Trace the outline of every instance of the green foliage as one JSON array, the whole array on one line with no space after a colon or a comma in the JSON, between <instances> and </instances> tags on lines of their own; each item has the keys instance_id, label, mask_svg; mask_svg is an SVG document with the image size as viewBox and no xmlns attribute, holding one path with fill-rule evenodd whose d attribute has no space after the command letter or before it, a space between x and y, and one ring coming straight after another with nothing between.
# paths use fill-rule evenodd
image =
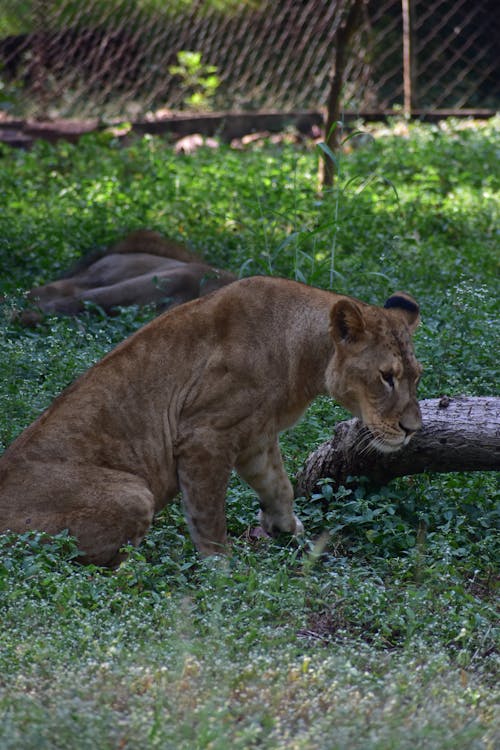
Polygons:
<instances>
[{"instance_id":1,"label":"green foliage","mask_svg":"<svg viewBox=\"0 0 500 750\"><path fill-rule=\"evenodd\" d=\"M169 67L169 73L178 77L182 88L185 93L184 103L187 108L196 110L209 109L213 97L220 83L216 66L203 64L201 60L201 52L182 50L177 53L178 64Z\"/></svg>"},{"instance_id":2,"label":"green foliage","mask_svg":"<svg viewBox=\"0 0 500 750\"><path fill-rule=\"evenodd\" d=\"M21 89L21 84L17 82L13 82L7 81L3 72L2 66L0 64L0 112L8 112L12 109L14 109Z\"/></svg>"},{"instance_id":3,"label":"green foliage","mask_svg":"<svg viewBox=\"0 0 500 750\"><path fill-rule=\"evenodd\" d=\"M234 477L229 488L227 513L234 549L229 561L200 561L194 551L178 503L163 510L144 542L115 572L78 565L74 540L31 533L0 537L0 699L2 748L242 748L409 749L494 748L498 658L497 592L499 489L495 473L414 476L374 491L368 484L333 492L327 482L311 500L297 500L308 533L302 540L247 540L246 529L255 522L256 504L252 492ZM451 121L439 126L414 125L400 135L401 123L373 130L373 137L343 156L340 178L329 193L316 195L317 152L307 148L265 145L246 151L201 149L193 156L176 156L166 141L150 136L123 146L109 133L83 138L78 145L37 143L28 153L1 146L0 195L1 332L0 440L4 448L79 374L152 316L153 310L128 309L111 319L92 309L78 319L48 317L36 331L20 327L11 313L25 304L22 290L54 277L90 247L103 246L134 228L149 227L188 242L211 262L243 274L275 273L338 289L378 304L399 287L416 294L424 318L415 345L425 368L421 397L462 392L477 396L495 393L498 377L498 174L495 166L498 119L471 127ZM323 397L281 442L288 471L293 475L310 452L346 413Z\"/></svg>"},{"instance_id":4,"label":"green foliage","mask_svg":"<svg viewBox=\"0 0 500 750\"><path fill-rule=\"evenodd\" d=\"M0 0L0 27L2 37L13 34L17 34L25 32L31 29L33 18L33 0L21 0L14 5L8 0Z\"/></svg>"},{"instance_id":5,"label":"green foliage","mask_svg":"<svg viewBox=\"0 0 500 750\"><path fill-rule=\"evenodd\" d=\"M146 18L155 19L160 15L171 16L191 10L195 5L197 14L216 11L225 14L230 14L239 10L242 4L241 0L177 0L95 0L90 4L82 4L81 0L52 0L48 3L38 0L18 0L14 3L10 0L0 0L0 22L1 36L28 33L40 28L40 17L46 22L49 13L52 28L97 26L102 25L103 19L108 23L122 23L123 18L139 12ZM255 8L262 0L246 0L245 4Z\"/></svg>"},{"instance_id":6,"label":"green foliage","mask_svg":"<svg viewBox=\"0 0 500 750\"><path fill-rule=\"evenodd\" d=\"M351 554L368 554L383 558L412 553L415 549L441 562L455 557L454 563L472 575L479 560L485 565L493 568L500 552L497 532L500 527L500 490L495 478L472 476L469 483L474 484L474 504L462 502L463 480L455 475L441 481L445 483L445 493L438 480L431 476L421 478L394 482L390 486L375 490L357 481L355 489L342 488L334 493L327 479L320 493L313 495L301 511L308 520L308 527L317 527L317 535L326 528L337 544L345 548Z\"/></svg>"}]
</instances>

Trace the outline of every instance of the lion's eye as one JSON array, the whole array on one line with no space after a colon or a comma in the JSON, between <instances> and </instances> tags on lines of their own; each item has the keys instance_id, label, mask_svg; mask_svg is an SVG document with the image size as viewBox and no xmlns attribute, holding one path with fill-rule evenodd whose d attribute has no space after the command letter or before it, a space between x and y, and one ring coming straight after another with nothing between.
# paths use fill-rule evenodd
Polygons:
<instances>
[{"instance_id":1,"label":"lion's eye","mask_svg":"<svg viewBox=\"0 0 500 750\"><path fill-rule=\"evenodd\" d=\"M380 371L380 375L383 381L386 385L392 389L394 388L394 378L392 373L390 372Z\"/></svg>"}]
</instances>

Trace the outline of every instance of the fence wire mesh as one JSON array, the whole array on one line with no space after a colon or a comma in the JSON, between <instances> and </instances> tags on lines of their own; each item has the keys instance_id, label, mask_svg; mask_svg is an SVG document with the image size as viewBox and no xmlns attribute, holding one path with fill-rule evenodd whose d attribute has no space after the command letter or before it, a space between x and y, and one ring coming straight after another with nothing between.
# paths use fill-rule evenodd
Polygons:
<instances>
[{"instance_id":1,"label":"fence wire mesh","mask_svg":"<svg viewBox=\"0 0 500 750\"><path fill-rule=\"evenodd\" d=\"M316 109L325 103L332 71L335 31L350 0L267 0L225 3L134 0L0 0L0 105L14 116L86 116L138 118L151 111L188 109L189 93L200 87L204 65L214 66L219 84L201 103L207 109ZM499 106L498 49L500 21L494 0L411 0L411 61L412 105L414 109L494 109ZM344 108L353 111L386 111L403 106L403 29L401 0L366 0L361 26L355 36L346 73ZM182 50L200 53L201 61L191 80L170 71Z\"/></svg>"}]
</instances>

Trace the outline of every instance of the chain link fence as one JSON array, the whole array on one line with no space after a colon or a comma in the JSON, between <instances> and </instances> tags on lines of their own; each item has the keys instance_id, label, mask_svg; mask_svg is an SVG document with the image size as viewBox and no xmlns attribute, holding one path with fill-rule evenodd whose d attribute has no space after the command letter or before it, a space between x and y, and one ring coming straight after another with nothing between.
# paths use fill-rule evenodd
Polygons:
<instances>
[{"instance_id":1,"label":"chain link fence","mask_svg":"<svg viewBox=\"0 0 500 750\"><path fill-rule=\"evenodd\" d=\"M325 104L332 70L334 36L349 0L270 0L224 3L134 0L0 0L0 107L12 116L59 117L140 118L151 112L165 112L197 106L211 110L316 109ZM498 44L500 21L495 0L407 0L410 24L403 26L405 0L366 0L362 24L355 37L346 74L344 105L347 112L391 112L406 104L404 62L413 111L444 109L496 111L500 100ZM181 73L171 72L181 50L199 53ZM209 92L204 82L211 75L216 77Z\"/></svg>"}]
</instances>

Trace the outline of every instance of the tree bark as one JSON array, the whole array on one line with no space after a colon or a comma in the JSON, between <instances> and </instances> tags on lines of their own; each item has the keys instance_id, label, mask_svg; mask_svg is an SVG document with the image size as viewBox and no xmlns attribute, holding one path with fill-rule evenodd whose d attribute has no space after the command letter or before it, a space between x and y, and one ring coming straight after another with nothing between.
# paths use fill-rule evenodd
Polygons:
<instances>
[{"instance_id":1,"label":"tree bark","mask_svg":"<svg viewBox=\"0 0 500 750\"><path fill-rule=\"evenodd\" d=\"M330 478L334 488L346 483L348 477L366 476L376 484L382 485L396 477L426 472L455 472L500 470L500 398L490 397L463 397L424 400L420 402L424 427L415 434L409 444L399 451L387 454L363 450L367 431L357 418L337 424L333 437L310 454L297 477L296 496L308 496L313 492L322 478Z\"/></svg>"}]
</instances>

